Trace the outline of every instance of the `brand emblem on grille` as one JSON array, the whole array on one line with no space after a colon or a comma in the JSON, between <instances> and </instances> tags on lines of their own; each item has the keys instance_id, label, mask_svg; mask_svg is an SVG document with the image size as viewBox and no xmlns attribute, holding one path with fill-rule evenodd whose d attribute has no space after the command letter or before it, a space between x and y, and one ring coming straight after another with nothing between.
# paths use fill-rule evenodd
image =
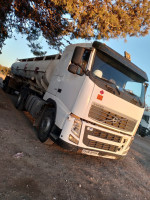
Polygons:
<instances>
[{"instance_id":1,"label":"brand emblem on grille","mask_svg":"<svg viewBox=\"0 0 150 200\"><path fill-rule=\"evenodd\" d=\"M116 123L120 121L117 117L114 117L112 120L113 123Z\"/></svg>"}]
</instances>

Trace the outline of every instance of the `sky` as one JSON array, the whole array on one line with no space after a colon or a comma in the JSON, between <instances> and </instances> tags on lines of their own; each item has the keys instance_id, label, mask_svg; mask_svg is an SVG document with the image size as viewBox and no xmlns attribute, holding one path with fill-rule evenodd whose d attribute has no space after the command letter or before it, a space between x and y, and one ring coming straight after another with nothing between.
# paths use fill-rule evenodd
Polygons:
<instances>
[{"instance_id":1,"label":"sky","mask_svg":"<svg viewBox=\"0 0 150 200\"><path fill-rule=\"evenodd\" d=\"M133 37L127 38L127 42L126 43L124 39L110 39L107 41L101 40L99 41L104 43L119 53L124 56L124 51L127 51L131 56L131 61L140 68L147 73L150 82L150 34L148 35L144 37ZM11 66L17 59L24 58L34 57L34 56L31 52L29 47L27 46L28 42L25 40L26 39L19 34L18 35L14 35L16 36L17 40L13 39L8 39L5 41L5 45L2 50L2 54L0 54L0 64L4 66L11 67ZM55 54L58 53L57 51L49 48L44 40L44 39L41 38L40 43L41 43L43 47L43 51L47 51L47 55ZM149 87L146 96L146 102L150 107L150 85ZM76 39L71 41L71 43L89 42L89 41L78 39L79 40Z\"/></svg>"}]
</instances>

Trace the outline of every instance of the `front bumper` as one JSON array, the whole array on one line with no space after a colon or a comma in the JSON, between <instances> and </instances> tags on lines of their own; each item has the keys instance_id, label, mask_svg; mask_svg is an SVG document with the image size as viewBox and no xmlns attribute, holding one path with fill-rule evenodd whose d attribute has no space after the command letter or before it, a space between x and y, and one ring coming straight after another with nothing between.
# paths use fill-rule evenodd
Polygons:
<instances>
[{"instance_id":1,"label":"front bumper","mask_svg":"<svg viewBox=\"0 0 150 200\"><path fill-rule=\"evenodd\" d=\"M89 151L89 149L84 148L70 144L59 138L56 143L64 149L74 152L78 153L79 154L83 154L95 156L102 157L110 159L118 159L118 160L123 158L124 156L113 154L114 153L99 152L98 153L98 154L95 154L93 153L96 152L96 153L98 152L96 151Z\"/></svg>"},{"instance_id":2,"label":"front bumper","mask_svg":"<svg viewBox=\"0 0 150 200\"><path fill-rule=\"evenodd\" d=\"M61 133L60 138L58 142L60 146L67 149L89 155L98 156L107 158L116 159L122 157L126 155L130 147L131 142L133 139L133 137L119 132L95 125L92 124L88 122L82 121L82 127L79 139L74 135L73 134L71 130L74 122L74 119L76 118L70 117L66 120L66 122ZM75 144L69 140L69 136L70 134L78 140L78 144Z\"/></svg>"}]
</instances>

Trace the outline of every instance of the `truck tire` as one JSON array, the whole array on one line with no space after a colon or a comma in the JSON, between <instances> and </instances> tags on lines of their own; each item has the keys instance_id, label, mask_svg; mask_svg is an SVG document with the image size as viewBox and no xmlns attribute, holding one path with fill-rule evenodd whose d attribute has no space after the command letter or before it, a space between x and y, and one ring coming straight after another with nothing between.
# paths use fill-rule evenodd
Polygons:
<instances>
[{"instance_id":1,"label":"truck tire","mask_svg":"<svg viewBox=\"0 0 150 200\"><path fill-rule=\"evenodd\" d=\"M39 139L42 143L47 141L49 139L50 133L52 129L52 128L54 125L54 110L53 108L49 108L46 110L45 111L40 122L38 131L37 135L38 133L38 137Z\"/></svg>"},{"instance_id":2,"label":"truck tire","mask_svg":"<svg viewBox=\"0 0 150 200\"><path fill-rule=\"evenodd\" d=\"M24 108L24 100L23 93L20 93L17 100L15 107L19 110L23 110Z\"/></svg>"},{"instance_id":3,"label":"truck tire","mask_svg":"<svg viewBox=\"0 0 150 200\"><path fill-rule=\"evenodd\" d=\"M15 107L19 110L25 110L25 102L27 98L28 94L28 90L29 92L28 88L24 88L19 94Z\"/></svg>"}]
</instances>

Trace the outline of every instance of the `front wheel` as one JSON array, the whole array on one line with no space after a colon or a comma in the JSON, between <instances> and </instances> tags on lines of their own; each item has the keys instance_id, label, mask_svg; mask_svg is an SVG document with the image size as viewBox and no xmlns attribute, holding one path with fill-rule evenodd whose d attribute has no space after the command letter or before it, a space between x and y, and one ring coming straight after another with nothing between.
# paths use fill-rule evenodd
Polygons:
<instances>
[{"instance_id":1,"label":"front wheel","mask_svg":"<svg viewBox=\"0 0 150 200\"><path fill-rule=\"evenodd\" d=\"M53 108L49 108L46 110L45 111L39 125L38 136L39 140L42 142L44 142L48 140L50 133L54 124L54 110Z\"/></svg>"}]
</instances>

